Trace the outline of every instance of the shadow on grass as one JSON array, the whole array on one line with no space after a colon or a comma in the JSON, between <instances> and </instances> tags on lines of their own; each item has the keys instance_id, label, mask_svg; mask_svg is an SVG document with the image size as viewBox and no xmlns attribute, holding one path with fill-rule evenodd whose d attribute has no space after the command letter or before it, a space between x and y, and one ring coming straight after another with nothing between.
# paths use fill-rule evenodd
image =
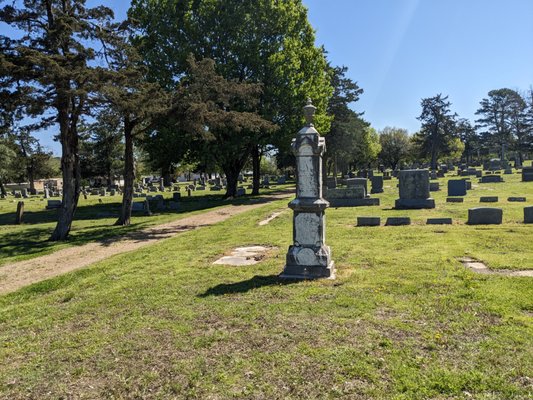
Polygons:
<instances>
[{"instance_id":1,"label":"shadow on grass","mask_svg":"<svg viewBox=\"0 0 533 400\"><path fill-rule=\"evenodd\" d=\"M297 280L289 280L280 278L279 275L271 275L263 276L257 275L252 278L245 281L237 282L229 284L220 284L208 289L205 293L198 295L198 297L203 298L211 296L220 296L228 294L246 293L246 292L263 287L279 285L288 285L301 282Z\"/></svg>"}]
</instances>

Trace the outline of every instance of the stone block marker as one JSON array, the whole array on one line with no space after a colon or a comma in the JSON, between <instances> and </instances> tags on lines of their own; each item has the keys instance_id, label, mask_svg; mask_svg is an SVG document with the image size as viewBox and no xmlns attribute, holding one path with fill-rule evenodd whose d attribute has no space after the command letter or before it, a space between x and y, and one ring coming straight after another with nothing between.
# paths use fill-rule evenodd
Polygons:
<instances>
[{"instance_id":1,"label":"stone block marker","mask_svg":"<svg viewBox=\"0 0 533 400\"><path fill-rule=\"evenodd\" d=\"M430 225L439 224L452 224L452 218L428 218L426 222L426 224Z\"/></svg>"},{"instance_id":2,"label":"stone block marker","mask_svg":"<svg viewBox=\"0 0 533 400\"><path fill-rule=\"evenodd\" d=\"M464 202L464 198L460 197L454 197L456 198L450 197L449 196L446 200L447 203L462 203Z\"/></svg>"},{"instance_id":3,"label":"stone block marker","mask_svg":"<svg viewBox=\"0 0 533 400\"><path fill-rule=\"evenodd\" d=\"M448 196L465 196L467 193L467 185L465 180L461 179L456 179L458 180L449 180L448 183Z\"/></svg>"},{"instance_id":4,"label":"stone block marker","mask_svg":"<svg viewBox=\"0 0 533 400\"><path fill-rule=\"evenodd\" d=\"M374 194L379 193L383 193L383 176L373 176L371 179L371 193Z\"/></svg>"},{"instance_id":5,"label":"stone block marker","mask_svg":"<svg viewBox=\"0 0 533 400\"><path fill-rule=\"evenodd\" d=\"M468 220L467 224L472 225L502 224L503 212L502 208L478 207L476 208L472 208L468 210Z\"/></svg>"},{"instance_id":6,"label":"stone block marker","mask_svg":"<svg viewBox=\"0 0 533 400\"><path fill-rule=\"evenodd\" d=\"M480 202L486 202L484 203L491 202L498 202L498 197L496 196L483 196L481 197L480 198Z\"/></svg>"},{"instance_id":7,"label":"stone block marker","mask_svg":"<svg viewBox=\"0 0 533 400\"><path fill-rule=\"evenodd\" d=\"M429 171L425 169L423 170L401 170L399 174L399 196L400 198L395 201L395 209L430 209L435 208L435 200L429 196L430 192Z\"/></svg>"},{"instance_id":8,"label":"stone block marker","mask_svg":"<svg viewBox=\"0 0 533 400\"><path fill-rule=\"evenodd\" d=\"M410 217L388 217L386 221L385 226L395 226L410 225L411 223Z\"/></svg>"},{"instance_id":9,"label":"stone block marker","mask_svg":"<svg viewBox=\"0 0 533 400\"><path fill-rule=\"evenodd\" d=\"M508 197L508 202L526 202L526 197Z\"/></svg>"},{"instance_id":10,"label":"stone block marker","mask_svg":"<svg viewBox=\"0 0 533 400\"><path fill-rule=\"evenodd\" d=\"M497 175L485 175L480 179L479 183L498 183L503 182L503 180L501 176Z\"/></svg>"},{"instance_id":11,"label":"stone block marker","mask_svg":"<svg viewBox=\"0 0 533 400\"><path fill-rule=\"evenodd\" d=\"M380 226L381 221L380 217L374 217L364 216L362 217L357 217L357 226Z\"/></svg>"},{"instance_id":12,"label":"stone block marker","mask_svg":"<svg viewBox=\"0 0 533 400\"><path fill-rule=\"evenodd\" d=\"M524 223L533 223L533 206L527 206L529 207L524 207Z\"/></svg>"},{"instance_id":13,"label":"stone block marker","mask_svg":"<svg viewBox=\"0 0 533 400\"><path fill-rule=\"evenodd\" d=\"M522 181L525 182L529 182L533 181L533 166L529 166L531 167L523 167L522 170Z\"/></svg>"},{"instance_id":14,"label":"stone block marker","mask_svg":"<svg viewBox=\"0 0 533 400\"><path fill-rule=\"evenodd\" d=\"M61 200L48 200L47 203L46 209L56 209L61 208L62 204Z\"/></svg>"},{"instance_id":15,"label":"stone block marker","mask_svg":"<svg viewBox=\"0 0 533 400\"><path fill-rule=\"evenodd\" d=\"M430 192L437 191L441 190L440 189L440 187L439 182L430 182Z\"/></svg>"}]
</instances>

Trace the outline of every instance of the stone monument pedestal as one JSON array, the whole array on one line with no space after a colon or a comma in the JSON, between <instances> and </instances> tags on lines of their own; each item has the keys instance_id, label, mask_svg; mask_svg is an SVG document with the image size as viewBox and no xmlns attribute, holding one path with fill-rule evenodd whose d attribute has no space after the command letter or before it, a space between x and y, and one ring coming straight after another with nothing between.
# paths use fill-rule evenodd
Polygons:
<instances>
[{"instance_id":1,"label":"stone monument pedestal","mask_svg":"<svg viewBox=\"0 0 533 400\"><path fill-rule=\"evenodd\" d=\"M296 198L288 204L293 211L293 244L289 247L286 257L286 264L280 277L287 279L309 279L326 278L335 279L334 263L331 259L331 248L325 244L325 209L329 206L329 202L322 198L322 156L325 150L325 140L321 137L312 124L314 116L315 108L309 100L307 105L304 109L306 118L308 124L302 128L292 143L292 149L296 157L297 173L297 185Z\"/></svg>"}]
</instances>

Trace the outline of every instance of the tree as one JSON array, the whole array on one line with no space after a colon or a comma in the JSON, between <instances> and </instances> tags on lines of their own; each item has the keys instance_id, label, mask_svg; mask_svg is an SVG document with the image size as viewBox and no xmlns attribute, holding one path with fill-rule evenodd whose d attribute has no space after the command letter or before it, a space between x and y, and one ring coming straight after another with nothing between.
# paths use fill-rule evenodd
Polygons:
<instances>
[{"instance_id":1,"label":"tree","mask_svg":"<svg viewBox=\"0 0 533 400\"><path fill-rule=\"evenodd\" d=\"M10 92L15 100L23 97L25 114L34 117L41 117L39 127L46 127L57 123L59 127L59 137L62 148L61 166L63 177L63 196L57 224L50 239L54 241L66 239L70 231L80 192L79 141L77 129L90 101L90 94L102 85L101 68L90 64L99 54L91 44L110 36L113 29L112 18L113 12L107 7L86 8L84 0L44 0L42 1L25 1L22 6L8 5L0 9L0 21L25 33L20 38L14 39L4 35L0 36L0 76L8 77L1 80L2 90Z\"/></svg>"},{"instance_id":2,"label":"tree","mask_svg":"<svg viewBox=\"0 0 533 400\"><path fill-rule=\"evenodd\" d=\"M346 171L350 162L354 160L357 138L362 136L368 124L361 118L361 114L355 112L349 108L351 104L359 100L359 98L363 91L357 84L357 83L346 77L347 67L344 66L340 67L328 67L330 71L330 84L333 89L333 93L329 100L327 110L328 114L332 116L331 128L326 136L327 146L324 162L333 167L333 175L336 180L338 165L340 163Z\"/></svg>"},{"instance_id":3,"label":"tree","mask_svg":"<svg viewBox=\"0 0 533 400\"><path fill-rule=\"evenodd\" d=\"M466 163L472 163L474 155L479 154L481 148L481 144L480 137L476 131L475 127L466 119L462 118L457 121L456 127L458 136L464 145L464 155Z\"/></svg>"},{"instance_id":4,"label":"tree","mask_svg":"<svg viewBox=\"0 0 533 400\"><path fill-rule=\"evenodd\" d=\"M519 153L521 153L524 139L527 131L525 123L525 118L526 104L523 98L516 91L506 88L489 91L487 98L482 99L480 103L480 107L475 114L481 116L477 121L478 127L482 129L481 135L491 144L499 147L501 159L505 160L505 146L510 146L514 140L520 138Z\"/></svg>"},{"instance_id":5,"label":"tree","mask_svg":"<svg viewBox=\"0 0 533 400\"><path fill-rule=\"evenodd\" d=\"M103 104L111 107L112 115L121 123L124 140L124 186L121 213L115 224L125 226L130 224L133 199L133 186L135 178L135 155L134 141L141 141L147 132L153 129L155 121L161 120L168 124L168 115L171 109L172 101L172 96L168 93L157 83L149 82L146 77L146 70L143 66L137 49L131 44L132 28L131 21L126 21L120 25L122 30L110 40L110 46L107 50L108 72L110 83L100 90L100 100ZM165 149L168 154L174 147L177 141L168 141ZM167 158L162 157L164 162Z\"/></svg>"},{"instance_id":6,"label":"tree","mask_svg":"<svg viewBox=\"0 0 533 400\"><path fill-rule=\"evenodd\" d=\"M301 107L309 96L318 108L316 120L317 129L322 132L328 132L330 120L326 113L327 101L331 94L324 50L315 46L315 38L313 30L307 19L307 11L300 0L273 1L269 0L244 1L240 0L207 0L201 1L185 0L133 0L130 15L140 21L142 31L137 40L152 78L168 88L173 88L188 68L187 58L191 53L198 59L209 58L214 60L217 72L227 80L261 84L262 90L256 109L260 116L280 127L276 132L259 131L256 136L248 135L252 145L246 147L247 155L253 156L254 184L254 193L258 191L260 159L267 144L275 144L282 153L290 153L290 139L299 129L303 121ZM282 155L278 160L287 159Z\"/></svg>"},{"instance_id":7,"label":"tree","mask_svg":"<svg viewBox=\"0 0 533 400\"><path fill-rule=\"evenodd\" d=\"M86 126L85 129L86 138L82 144L82 153L80 162L82 166L82 177L105 177L107 187L112 186L114 177L123 173L123 166L124 144L122 143L123 131L121 117L110 108L100 110L96 117L96 121Z\"/></svg>"},{"instance_id":8,"label":"tree","mask_svg":"<svg viewBox=\"0 0 533 400\"><path fill-rule=\"evenodd\" d=\"M422 156L429 156L432 170L436 170L439 156L449 154L453 146L453 140L456 135L456 114L452 114L450 110L451 103L447 101L448 96L443 97L440 93L434 97L421 99L422 113L418 118L422 123L421 129L419 133L415 134L414 139L419 149Z\"/></svg>"},{"instance_id":9,"label":"tree","mask_svg":"<svg viewBox=\"0 0 533 400\"><path fill-rule=\"evenodd\" d=\"M215 161L223 170L227 179L227 189L225 197L234 197L236 193L239 174L248 159L251 149L255 145L254 138L265 132L272 131L277 127L257 114L256 109L261 93L261 87L256 84L241 83L227 80L216 73L214 60L207 59L196 62L192 56L189 59L189 70L186 76L182 81L178 93L181 101L176 108L179 116L177 129L191 134L192 151L196 152L197 159L208 157Z\"/></svg>"},{"instance_id":10,"label":"tree","mask_svg":"<svg viewBox=\"0 0 533 400\"><path fill-rule=\"evenodd\" d=\"M411 156L411 141L407 130L393 127L385 127L379 134L379 138L381 146L381 150L379 157L384 166L394 169L398 168L401 163L406 161Z\"/></svg>"},{"instance_id":11,"label":"tree","mask_svg":"<svg viewBox=\"0 0 533 400\"><path fill-rule=\"evenodd\" d=\"M21 127L17 126L13 128L12 133L8 136L11 136L13 144L16 145L16 157L15 164L17 173L13 172L13 176L19 181L28 181L30 186L31 191L35 191L35 180L54 177L58 175L60 171L53 165L52 160L53 156L51 152L47 151L42 147L37 139L31 135L32 125L28 125Z\"/></svg>"},{"instance_id":12,"label":"tree","mask_svg":"<svg viewBox=\"0 0 533 400\"><path fill-rule=\"evenodd\" d=\"M16 154L12 147L6 139L0 138L0 194L5 196L7 193L5 188L5 184L8 180L13 170L12 162L15 160Z\"/></svg>"}]
</instances>

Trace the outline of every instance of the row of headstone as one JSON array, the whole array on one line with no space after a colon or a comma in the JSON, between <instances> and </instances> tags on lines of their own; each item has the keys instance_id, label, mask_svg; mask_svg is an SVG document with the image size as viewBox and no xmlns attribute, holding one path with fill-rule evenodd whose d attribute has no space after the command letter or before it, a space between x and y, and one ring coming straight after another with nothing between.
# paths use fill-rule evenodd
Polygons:
<instances>
[{"instance_id":1,"label":"row of headstone","mask_svg":"<svg viewBox=\"0 0 533 400\"><path fill-rule=\"evenodd\" d=\"M497 225L502 224L503 216L503 211L501 208L485 207L468 208L468 216L467 225ZM363 217L357 217L357 226L380 226L381 222L380 217L372 216L365 216ZM409 217L389 217L384 225L389 226L410 225L411 221ZM528 224L533 223L533 206L524 207L524 216L523 223ZM452 218L428 218L425 224L452 224Z\"/></svg>"}]
</instances>

